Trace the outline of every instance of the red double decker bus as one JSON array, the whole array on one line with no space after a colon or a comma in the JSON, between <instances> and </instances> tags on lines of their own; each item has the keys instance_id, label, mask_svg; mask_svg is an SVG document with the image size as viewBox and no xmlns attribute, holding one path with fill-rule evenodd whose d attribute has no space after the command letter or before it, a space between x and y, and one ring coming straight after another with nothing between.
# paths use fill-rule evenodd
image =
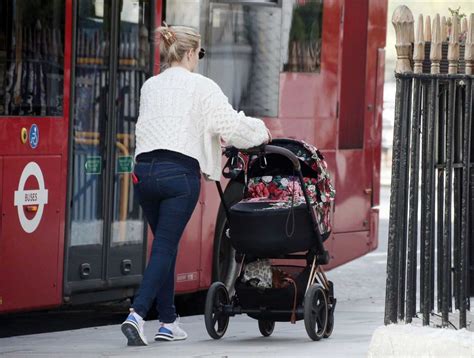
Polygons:
<instances>
[{"instance_id":1,"label":"red double decker bus","mask_svg":"<svg viewBox=\"0 0 474 358\"><path fill-rule=\"evenodd\" d=\"M215 80L221 87L235 108L264 119L274 136L302 139L321 148L325 155L337 189L333 233L324 244L331 255L330 269L376 249L377 245L380 172L382 100L387 1L383 0L79 0L4 0L0 4L0 159L0 312L5 312L120 299L132 296L140 283L151 241L143 215L134 196L131 177L135 144L134 133L139 107L140 88L147 78L160 72L160 55L153 30L165 20L169 24L194 26L199 29L207 54L198 71ZM233 250L225 235L226 221L214 183L203 182L199 202L182 238L177 266L177 293L186 293L207 289L214 279L230 283L236 269ZM225 182L225 196L230 202L240 199L241 185L235 182Z\"/></svg>"}]
</instances>

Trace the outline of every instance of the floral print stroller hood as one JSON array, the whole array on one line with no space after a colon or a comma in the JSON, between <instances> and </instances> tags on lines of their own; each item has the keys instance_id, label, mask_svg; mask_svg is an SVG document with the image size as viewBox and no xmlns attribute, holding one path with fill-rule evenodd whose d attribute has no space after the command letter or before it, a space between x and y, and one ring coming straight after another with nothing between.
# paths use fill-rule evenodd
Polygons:
<instances>
[{"instance_id":1,"label":"floral print stroller hood","mask_svg":"<svg viewBox=\"0 0 474 358\"><path fill-rule=\"evenodd\" d=\"M301 161L311 168L314 173L314 177L304 177L304 186L316 215L320 233L325 235L331 231L330 213L336 193L329 174L326 161L320 151L314 146L303 141L291 142L300 144L300 146L293 145L287 148L293 152ZM269 209L276 208L287 208L306 204L302 188L298 176L288 176L277 175L273 176L249 177L246 194L244 201L250 202L254 201L263 202L267 202L270 204Z\"/></svg>"}]
</instances>

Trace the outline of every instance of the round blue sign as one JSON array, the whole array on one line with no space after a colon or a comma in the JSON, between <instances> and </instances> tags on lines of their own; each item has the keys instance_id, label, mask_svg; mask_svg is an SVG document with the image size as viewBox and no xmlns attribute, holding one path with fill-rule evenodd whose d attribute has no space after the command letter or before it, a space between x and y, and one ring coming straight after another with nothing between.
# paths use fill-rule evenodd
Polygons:
<instances>
[{"instance_id":1,"label":"round blue sign","mask_svg":"<svg viewBox=\"0 0 474 358\"><path fill-rule=\"evenodd\" d=\"M33 149L36 148L39 142L39 129L37 125L35 124L33 124L30 129L29 134L29 141L30 145Z\"/></svg>"}]
</instances>

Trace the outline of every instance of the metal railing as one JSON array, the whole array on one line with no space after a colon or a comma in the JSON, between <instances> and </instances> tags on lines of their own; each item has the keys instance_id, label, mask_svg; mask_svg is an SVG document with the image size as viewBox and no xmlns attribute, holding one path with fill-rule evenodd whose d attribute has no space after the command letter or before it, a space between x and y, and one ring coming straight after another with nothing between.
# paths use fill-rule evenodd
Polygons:
<instances>
[{"instance_id":1,"label":"metal railing","mask_svg":"<svg viewBox=\"0 0 474 358\"><path fill-rule=\"evenodd\" d=\"M474 155L471 141L474 98L473 62L474 58L474 13L461 27L456 16L452 17L448 48L443 58L443 43L447 38L446 21L441 21L438 14L432 22L428 18L425 27L420 14L415 37L413 16L405 5L395 9L392 19L397 35L396 93L390 209L385 316L385 325L402 319L409 323L417 316L417 302L422 315L424 325L429 325L435 309L441 313L441 324L444 328L450 324L450 311L459 310L459 328L466 327L466 312L470 310L469 289L469 246L472 245L474 215L474 170L471 171ZM459 73L459 46L464 49L463 74ZM423 73L427 63L425 55L429 46L430 73ZM442 62L447 63L448 73L443 73Z\"/></svg>"}]
</instances>

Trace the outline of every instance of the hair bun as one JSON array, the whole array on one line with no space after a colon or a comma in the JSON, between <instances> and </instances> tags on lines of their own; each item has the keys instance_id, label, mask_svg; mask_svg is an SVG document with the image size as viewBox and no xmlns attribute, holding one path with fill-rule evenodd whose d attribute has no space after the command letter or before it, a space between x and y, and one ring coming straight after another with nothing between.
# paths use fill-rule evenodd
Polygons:
<instances>
[{"instance_id":1,"label":"hair bun","mask_svg":"<svg viewBox=\"0 0 474 358\"><path fill-rule=\"evenodd\" d=\"M160 28L160 33L164 40L166 45L168 48L177 40L176 35L176 33L172 30L170 28L165 22L163 22L165 26Z\"/></svg>"}]
</instances>

